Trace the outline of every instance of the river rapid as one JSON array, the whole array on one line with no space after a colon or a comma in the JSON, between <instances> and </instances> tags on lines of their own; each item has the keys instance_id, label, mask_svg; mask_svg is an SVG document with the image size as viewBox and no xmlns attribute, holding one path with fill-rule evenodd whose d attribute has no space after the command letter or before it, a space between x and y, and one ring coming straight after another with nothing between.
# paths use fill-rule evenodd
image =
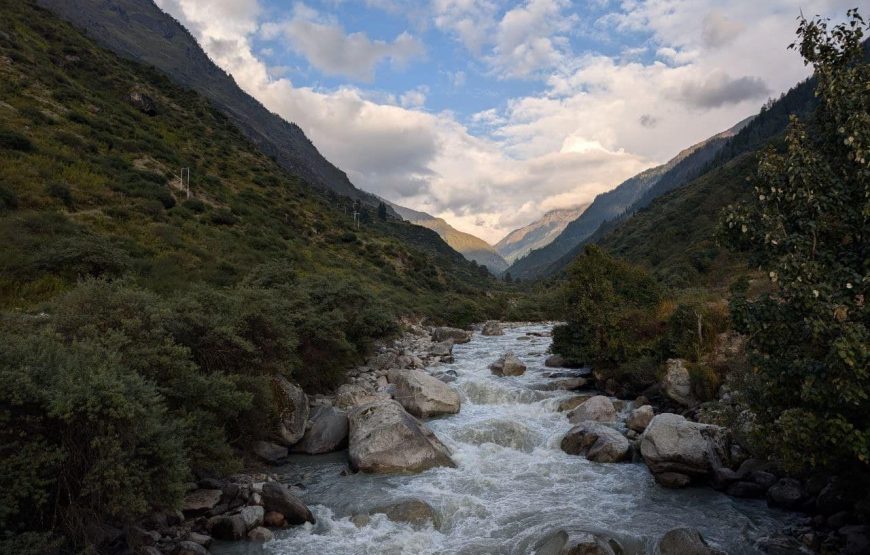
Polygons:
<instances>
[{"instance_id":1,"label":"river rapid","mask_svg":"<svg viewBox=\"0 0 870 555\"><path fill-rule=\"evenodd\" d=\"M264 552L277 555L410 554L531 554L537 541L558 529L594 532L616 539L627 554L655 553L655 543L669 529L682 526L696 527L710 544L731 554L758 553L754 542L785 527L795 519L791 514L770 509L761 501L735 499L706 487L672 490L657 486L643 463L596 463L562 452L558 444L571 426L564 413L556 411L559 402L573 394L538 389L549 381L544 364L550 342L548 324L506 327L504 336L486 337L476 333L471 342L454 346L455 363L448 366L459 374L452 386L459 391L463 402L459 414L428 421L428 425L451 450L458 468L438 468L411 476L386 476L349 473L346 452L314 457L297 456L275 471L285 483L304 485L301 495L315 514L318 523L277 531L275 539L264 546ZM368 509L408 498L422 499L434 507L440 517L440 527L415 528L408 524L391 522L382 514L373 515L369 524L358 528L349 518ZM487 366L506 351L512 351L529 367L525 375L517 377L494 377ZM213 552L230 555L250 552L252 545L242 542L220 547Z\"/></svg>"}]
</instances>

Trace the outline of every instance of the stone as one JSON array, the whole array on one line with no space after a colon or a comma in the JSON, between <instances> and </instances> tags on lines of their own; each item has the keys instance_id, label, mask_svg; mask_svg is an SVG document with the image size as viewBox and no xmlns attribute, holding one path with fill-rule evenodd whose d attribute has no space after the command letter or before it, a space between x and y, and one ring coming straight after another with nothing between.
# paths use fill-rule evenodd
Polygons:
<instances>
[{"instance_id":1,"label":"stone","mask_svg":"<svg viewBox=\"0 0 870 555\"><path fill-rule=\"evenodd\" d=\"M742 480L730 484L725 490L726 494L734 497L743 498L755 498L764 496L765 492L765 488L758 483Z\"/></svg>"},{"instance_id":2,"label":"stone","mask_svg":"<svg viewBox=\"0 0 870 555\"><path fill-rule=\"evenodd\" d=\"M321 454L339 450L346 447L349 430L347 415L345 411L333 407L320 405L315 407L311 412L304 436L301 441L292 447L292 451L307 454Z\"/></svg>"},{"instance_id":3,"label":"stone","mask_svg":"<svg viewBox=\"0 0 870 555\"><path fill-rule=\"evenodd\" d=\"M286 486L278 482L267 482L263 484L262 492L263 504L264 509L269 512L277 512L282 514L286 522L293 525L302 524L306 522L315 523L315 518L309 509L299 498L292 494Z\"/></svg>"},{"instance_id":4,"label":"stone","mask_svg":"<svg viewBox=\"0 0 870 555\"><path fill-rule=\"evenodd\" d=\"M598 535L586 532L575 532L569 533L564 530L559 530L545 537L536 544L533 549L536 555L614 555L623 552L614 539L609 541L605 538ZM610 544L615 544L620 549L614 550Z\"/></svg>"},{"instance_id":5,"label":"stone","mask_svg":"<svg viewBox=\"0 0 870 555\"><path fill-rule=\"evenodd\" d=\"M816 500L816 506L818 511L822 514L827 516L845 510L850 510L853 506L860 498L862 494L866 492L866 488L860 487L841 476L834 479L826 486L821 490Z\"/></svg>"},{"instance_id":6,"label":"stone","mask_svg":"<svg viewBox=\"0 0 870 555\"><path fill-rule=\"evenodd\" d=\"M662 473L654 474L655 481L661 486L674 489L688 486L691 482L691 477L685 474L674 472L664 472Z\"/></svg>"},{"instance_id":7,"label":"stone","mask_svg":"<svg viewBox=\"0 0 870 555\"><path fill-rule=\"evenodd\" d=\"M135 547L154 546L161 538L161 534L154 530L146 530L138 526L130 526L127 532L127 542L130 546Z\"/></svg>"},{"instance_id":8,"label":"stone","mask_svg":"<svg viewBox=\"0 0 870 555\"><path fill-rule=\"evenodd\" d=\"M374 391L357 384L344 384L337 389L335 403L338 408L348 410L356 406L369 403L386 397L378 394Z\"/></svg>"},{"instance_id":9,"label":"stone","mask_svg":"<svg viewBox=\"0 0 870 555\"><path fill-rule=\"evenodd\" d=\"M208 535L195 532L189 532L186 537L187 541L190 541L196 543L205 547L207 547L213 542L213 538Z\"/></svg>"},{"instance_id":10,"label":"stone","mask_svg":"<svg viewBox=\"0 0 870 555\"><path fill-rule=\"evenodd\" d=\"M661 538L658 544L658 550L661 555L724 555L724 552L718 550L710 547L698 531L691 528L677 528L669 531Z\"/></svg>"},{"instance_id":11,"label":"stone","mask_svg":"<svg viewBox=\"0 0 870 555\"><path fill-rule=\"evenodd\" d=\"M388 380L396 386L394 397L409 413L419 418L427 418L447 414L457 414L460 409L460 397L456 391L443 382L421 370L393 370L388 373Z\"/></svg>"},{"instance_id":12,"label":"stone","mask_svg":"<svg viewBox=\"0 0 870 555\"><path fill-rule=\"evenodd\" d=\"M561 442L561 449L568 454L584 456L591 461L605 463L619 462L627 459L630 451L630 443L621 433L605 425L590 421L586 421L579 424L567 432Z\"/></svg>"},{"instance_id":13,"label":"stone","mask_svg":"<svg viewBox=\"0 0 870 555\"><path fill-rule=\"evenodd\" d=\"M309 416L309 405L307 396L301 388L279 375L274 375L271 380L279 422L278 427L278 440L286 446L291 446L302 439Z\"/></svg>"},{"instance_id":14,"label":"stone","mask_svg":"<svg viewBox=\"0 0 870 555\"><path fill-rule=\"evenodd\" d=\"M222 489L196 489L185 496L183 501L181 511L187 516L194 516L202 514L214 509L218 504L223 494Z\"/></svg>"},{"instance_id":15,"label":"stone","mask_svg":"<svg viewBox=\"0 0 870 555\"><path fill-rule=\"evenodd\" d=\"M626 422L626 426L630 429L640 433L643 432L654 417L654 412L653 407L647 404L638 407L632 410Z\"/></svg>"},{"instance_id":16,"label":"stone","mask_svg":"<svg viewBox=\"0 0 870 555\"><path fill-rule=\"evenodd\" d=\"M453 342L449 340L442 342L434 343L430 349L428 353L432 356L445 357L452 357Z\"/></svg>"},{"instance_id":17,"label":"stone","mask_svg":"<svg viewBox=\"0 0 870 555\"><path fill-rule=\"evenodd\" d=\"M278 464L288 456L288 450L286 447L267 441L256 441L252 448L254 454L264 461L271 464Z\"/></svg>"},{"instance_id":18,"label":"stone","mask_svg":"<svg viewBox=\"0 0 870 555\"><path fill-rule=\"evenodd\" d=\"M800 506L806 496L800 481L792 478L782 478L767 490L767 501L769 506L774 507L779 507L787 509L795 509Z\"/></svg>"},{"instance_id":19,"label":"stone","mask_svg":"<svg viewBox=\"0 0 870 555\"><path fill-rule=\"evenodd\" d=\"M157 115L157 110L156 103L153 98L141 92L142 91L132 90L128 96L128 102L139 111L147 115L152 116Z\"/></svg>"},{"instance_id":20,"label":"stone","mask_svg":"<svg viewBox=\"0 0 870 555\"><path fill-rule=\"evenodd\" d=\"M757 546L760 551L768 555L810 555L814 552L809 550L796 539L792 537L780 535L762 538L758 541Z\"/></svg>"},{"instance_id":21,"label":"stone","mask_svg":"<svg viewBox=\"0 0 870 555\"><path fill-rule=\"evenodd\" d=\"M448 327L437 327L432 330L432 339L437 342L442 342L450 340L457 344L468 343L472 337L472 333L461 329Z\"/></svg>"},{"instance_id":22,"label":"stone","mask_svg":"<svg viewBox=\"0 0 870 555\"><path fill-rule=\"evenodd\" d=\"M493 363L489 367L492 373L499 376L518 376L524 374L526 370L526 365L515 356L512 352L508 352Z\"/></svg>"},{"instance_id":23,"label":"stone","mask_svg":"<svg viewBox=\"0 0 870 555\"><path fill-rule=\"evenodd\" d=\"M870 526L864 525L856 525L852 526L847 526L840 529L839 533L846 538L845 545L842 552L843 555L864 555L870 552Z\"/></svg>"},{"instance_id":24,"label":"stone","mask_svg":"<svg viewBox=\"0 0 870 555\"><path fill-rule=\"evenodd\" d=\"M379 507L369 510L370 514L385 514L389 520L396 522L404 522L419 527L431 522L435 529L440 528L440 520L433 507L424 501L417 499L406 499L392 504Z\"/></svg>"},{"instance_id":25,"label":"stone","mask_svg":"<svg viewBox=\"0 0 870 555\"><path fill-rule=\"evenodd\" d=\"M261 527L257 527L248 532L248 540L255 542L264 543L273 540L273 533L267 528Z\"/></svg>"},{"instance_id":26,"label":"stone","mask_svg":"<svg viewBox=\"0 0 870 555\"><path fill-rule=\"evenodd\" d=\"M551 368L562 368L566 367L566 362L565 358L558 354L554 354L549 356L545 359L544 366Z\"/></svg>"},{"instance_id":27,"label":"stone","mask_svg":"<svg viewBox=\"0 0 870 555\"><path fill-rule=\"evenodd\" d=\"M589 393L591 394L585 394L577 395L568 399L561 401L558 407L558 411L562 412L569 411L574 409L589 399L596 395Z\"/></svg>"},{"instance_id":28,"label":"stone","mask_svg":"<svg viewBox=\"0 0 870 555\"><path fill-rule=\"evenodd\" d=\"M265 512L264 508L260 506L247 506L242 508L239 514L242 518L248 531L260 526L263 524Z\"/></svg>"},{"instance_id":29,"label":"stone","mask_svg":"<svg viewBox=\"0 0 870 555\"><path fill-rule=\"evenodd\" d=\"M223 515L215 516L208 520L207 529L210 535L219 540L233 541L241 539L246 536L248 529L242 516L238 515Z\"/></svg>"},{"instance_id":30,"label":"stone","mask_svg":"<svg viewBox=\"0 0 870 555\"><path fill-rule=\"evenodd\" d=\"M669 472L683 474L693 478L711 476L716 468L727 466L730 437L727 430L718 426L687 421L683 416L670 413L662 413L654 417L642 435L640 442L640 452L653 475Z\"/></svg>"},{"instance_id":31,"label":"stone","mask_svg":"<svg viewBox=\"0 0 870 555\"><path fill-rule=\"evenodd\" d=\"M367 473L416 473L438 466L456 467L448 449L427 426L405 411L397 401L383 400L356 407L348 415L350 424L349 445L349 455L352 468Z\"/></svg>"},{"instance_id":32,"label":"stone","mask_svg":"<svg viewBox=\"0 0 870 555\"><path fill-rule=\"evenodd\" d=\"M491 320L485 322L482 328L481 334L484 336L500 336L504 334L504 331L501 325L498 321Z\"/></svg>"},{"instance_id":33,"label":"stone","mask_svg":"<svg viewBox=\"0 0 870 555\"><path fill-rule=\"evenodd\" d=\"M685 362L681 359L670 359L666 361L666 371L661 383L661 390L667 397L680 404L689 407L696 406L699 402L692 392L691 381L689 371L685 366Z\"/></svg>"},{"instance_id":34,"label":"stone","mask_svg":"<svg viewBox=\"0 0 870 555\"><path fill-rule=\"evenodd\" d=\"M285 523L285 519L283 514L279 512L273 511L267 511L264 516L264 525L271 528L279 528L283 527Z\"/></svg>"},{"instance_id":35,"label":"stone","mask_svg":"<svg viewBox=\"0 0 870 555\"><path fill-rule=\"evenodd\" d=\"M534 388L547 391L554 391L558 390L571 391L581 389L587 385L587 379L580 377L564 377L566 378L561 378L550 381L538 387Z\"/></svg>"},{"instance_id":36,"label":"stone","mask_svg":"<svg viewBox=\"0 0 870 555\"><path fill-rule=\"evenodd\" d=\"M204 546L192 541L181 541L175 546L171 552L171 555L209 555L209 551Z\"/></svg>"},{"instance_id":37,"label":"stone","mask_svg":"<svg viewBox=\"0 0 870 555\"><path fill-rule=\"evenodd\" d=\"M590 398L581 404L568 415L569 422L576 424L584 421L609 422L616 422L617 414L612 402L609 398L601 395L597 395Z\"/></svg>"}]
</instances>

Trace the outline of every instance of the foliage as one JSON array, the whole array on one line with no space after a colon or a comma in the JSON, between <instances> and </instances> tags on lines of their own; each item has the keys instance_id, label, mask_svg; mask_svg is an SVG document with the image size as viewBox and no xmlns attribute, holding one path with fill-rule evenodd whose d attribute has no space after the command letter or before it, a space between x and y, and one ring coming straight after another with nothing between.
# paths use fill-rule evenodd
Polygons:
<instances>
[{"instance_id":1,"label":"foliage","mask_svg":"<svg viewBox=\"0 0 870 555\"><path fill-rule=\"evenodd\" d=\"M814 66L819 105L814 118L807 123L792 118L782 153L769 149L760 157L753 198L728 210L723 223L723 235L732 246L748 253L768 274L774 290L754 300L737 295L731 308L738 329L749 336L748 349L757 384L748 398L772 453L793 469L797 469L870 462L870 317L867 306L868 234L870 158L870 97L867 93L870 70L862 55L863 21L853 9L847 23L829 29L824 19L801 20L796 47L808 63Z\"/></svg>"}]
</instances>

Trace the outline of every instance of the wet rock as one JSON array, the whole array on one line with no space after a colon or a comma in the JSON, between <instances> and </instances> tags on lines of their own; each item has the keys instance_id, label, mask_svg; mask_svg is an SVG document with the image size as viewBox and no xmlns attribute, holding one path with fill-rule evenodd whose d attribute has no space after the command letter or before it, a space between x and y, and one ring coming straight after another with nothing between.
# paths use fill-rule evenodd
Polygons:
<instances>
[{"instance_id":1,"label":"wet rock","mask_svg":"<svg viewBox=\"0 0 870 555\"><path fill-rule=\"evenodd\" d=\"M669 488L680 488L688 486L691 482L691 477L685 474L676 472L663 472L661 473L654 474L654 480L661 486Z\"/></svg>"},{"instance_id":2,"label":"wet rock","mask_svg":"<svg viewBox=\"0 0 870 555\"><path fill-rule=\"evenodd\" d=\"M315 523L314 516L308 508L299 498L292 494L286 486L278 482L265 482L262 488L262 496L264 509L269 512L277 512L282 514L286 522L293 525L300 524L307 522Z\"/></svg>"},{"instance_id":3,"label":"wet rock","mask_svg":"<svg viewBox=\"0 0 870 555\"><path fill-rule=\"evenodd\" d=\"M255 542L264 543L273 540L273 533L269 529L262 527L257 527L248 532L248 540Z\"/></svg>"},{"instance_id":4,"label":"wet rock","mask_svg":"<svg viewBox=\"0 0 870 555\"><path fill-rule=\"evenodd\" d=\"M526 365L521 361L512 353L508 352L493 363L489 367L492 373L499 376L518 376L524 374L526 370Z\"/></svg>"},{"instance_id":5,"label":"wet rock","mask_svg":"<svg viewBox=\"0 0 870 555\"><path fill-rule=\"evenodd\" d=\"M762 552L771 555L800 555L804 554L809 555L814 552L809 550L796 539L792 537L781 535L763 538L758 541L757 546Z\"/></svg>"},{"instance_id":6,"label":"wet rock","mask_svg":"<svg viewBox=\"0 0 870 555\"><path fill-rule=\"evenodd\" d=\"M646 429L640 441L640 450L645 462L654 475L664 473L678 473L693 477L710 476L717 467L726 466L722 462L727 461L729 437L726 429L717 426L692 422L679 415L668 413L664 413L655 416Z\"/></svg>"},{"instance_id":7,"label":"wet rock","mask_svg":"<svg viewBox=\"0 0 870 555\"><path fill-rule=\"evenodd\" d=\"M593 462L609 463L623 461L628 457L630 450L630 443L621 433L605 425L594 422L586 421L576 426L567 432L561 443L561 449L571 455L582 455Z\"/></svg>"},{"instance_id":8,"label":"wet rock","mask_svg":"<svg viewBox=\"0 0 870 555\"><path fill-rule=\"evenodd\" d=\"M800 481L792 478L782 478L767 490L767 501L769 506L790 509L794 509L800 506L806 496Z\"/></svg>"},{"instance_id":9,"label":"wet rock","mask_svg":"<svg viewBox=\"0 0 870 555\"><path fill-rule=\"evenodd\" d=\"M452 358L453 341L445 341L433 344L429 351L430 356L444 357L448 357Z\"/></svg>"},{"instance_id":10,"label":"wet rock","mask_svg":"<svg viewBox=\"0 0 870 555\"><path fill-rule=\"evenodd\" d=\"M171 550L171 555L209 555L209 551L203 545L190 541L181 541Z\"/></svg>"},{"instance_id":11,"label":"wet rock","mask_svg":"<svg viewBox=\"0 0 870 555\"><path fill-rule=\"evenodd\" d=\"M742 498L755 498L764 496L765 492L765 488L757 483L749 481L737 481L728 486L725 491L730 496Z\"/></svg>"},{"instance_id":12,"label":"wet rock","mask_svg":"<svg viewBox=\"0 0 870 555\"><path fill-rule=\"evenodd\" d=\"M433 377L445 383L450 383L455 382L458 378L458 373L454 370L442 370L431 373Z\"/></svg>"},{"instance_id":13,"label":"wet rock","mask_svg":"<svg viewBox=\"0 0 870 555\"><path fill-rule=\"evenodd\" d=\"M840 529L839 533L846 538L845 545L842 552L845 555L862 555L870 553L870 526L864 525L857 525L853 526L847 526Z\"/></svg>"},{"instance_id":14,"label":"wet rock","mask_svg":"<svg viewBox=\"0 0 870 555\"><path fill-rule=\"evenodd\" d=\"M233 541L241 539L246 536L248 529L242 516L238 515L221 515L213 517L207 522L207 529L210 535L219 540Z\"/></svg>"},{"instance_id":15,"label":"wet rock","mask_svg":"<svg viewBox=\"0 0 870 555\"><path fill-rule=\"evenodd\" d=\"M311 412L310 418L304 435L301 441L291 449L295 452L310 454L322 454L342 449L347 443L349 428L346 412L333 407L325 406L316 406Z\"/></svg>"},{"instance_id":16,"label":"wet rock","mask_svg":"<svg viewBox=\"0 0 870 555\"><path fill-rule=\"evenodd\" d=\"M558 530L539 541L534 547L534 554L539 555L615 555L616 551L612 548L608 540L598 535L584 532L575 532L570 534L563 530ZM621 547L618 552L622 552Z\"/></svg>"},{"instance_id":17,"label":"wet rock","mask_svg":"<svg viewBox=\"0 0 870 555\"><path fill-rule=\"evenodd\" d=\"M661 390L667 397L680 404L689 407L696 406L699 402L692 392L690 375L682 359L670 359L666 361L666 372L661 383Z\"/></svg>"},{"instance_id":18,"label":"wet rock","mask_svg":"<svg viewBox=\"0 0 870 555\"><path fill-rule=\"evenodd\" d=\"M654 409L649 404L633 409L626 421L626 426L630 429L640 433L644 431L648 425L652 420L654 416Z\"/></svg>"},{"instance_id":19,"label":"wet rock","mask_svg":"<svg viewBox=\"0 0 870 555\"><path fill-rule=\"evenodd\" d=\"M481 334L485 336L500 336L504 334L504 331L500 323L497 321L490 320L485 322L482 328Z\"/></svg>"},{"instance_id":20,"label":"wet rock","mask_svg":"<svg viewBox=\"0 0 870 555\"><path fill-rule=\"evenodd\" d=\"M194 516L202 514L214 509L218 505L223 493L221 489L197 489L187 494L183 501L181 511L187 516Z\"/></svg>"},{"instance_id":21,"label":"wet rock","mask_svg":"<svg viewBox=\"0 0 870 555\"><path fill-rule=\"evenodd\" d=\"M556 354L548 356L545 360L544 365L550 368L566 368L566 360L563 356Z\"/></svg>"},{"instance_id":22,"label":"wet rock","mask_svg":"<svg viewBox=\"0 0 870 555\"><path fill-rule=\"evenodd\" d=\"M698 531L691 528L677 528L669 531L661 538L658 544L658 548L660 555L726 555L721 551L710 547Z\"/></svg>"},{"instance_id":23,"label":"wet rock","mask_svg":"<svg viewBox=\"0 0 870 555\"><path fill-rule=\"evenodd\" d=\"M457 344L461 344L469 342L472 337L472 333L461 329L448 327L437 327L432 330L432 339L437 342L442 342L450 340Z\"/></svg>"},{"instance_id":24,"label":"wet rock","mask_svg":"<svg viewBox=\"0 0 870 555\"><path fill-rule=\"evenodd\" d=\"M554 380L534 388L539 390L552 391L558 390L571 391L581 389L587 385L587 379L580 377L567 377Z\"/></svg>"},{"instance_id":25,"label":"wet rock","mask_svg":"<svg viewBox=\"0 0 870 555\"><path fill-rule=\"evenodd\" d=\"M271 528L282 528L285 524L285 519L283 514L279 512L275 511L267 511L264 516L264 525Z\"/></svg>"},{"instance_id":26,"label":"wet rock","mask_svg":"<svg viewBox=\"0 0 870 555\"><path fill-rule=\"evenodd\" d=\"M857 502L866 489L842 477L837 477L821 490L816 500L816 506L818 511L822 514L827 516L842 511L851 509L855 502Z\"/></svg>"},{"instance_id":27,"label":"wet rock","mask_svg":"<svg viewBox=\"0 0 870 555\"><path fill-rule=\"evenodd\" d=\"M254 454L264 461L271 464L278 464L282 460L286 458L288 454L288 449L285 447L271 442L263 441L256 441L252 448Z\"/></svg>"},{"instance_id":28,"label":"wet rock","mask_svg":"<svg viewBox=\"0 0 870 555\"><path fill-rule=\"evenodd\" d=\"M418 370L393 370L388 373L388 380L396 386L394 397L409 413L419 418L426 418L446 414L457 414L460 409L460 398L458 393L443 382L425 372Z\"/></svg>"},{"instance_id":29,"label":"wet rock","mask_svg":"<svg viewBox=\"0 0 870 555\"><path fill-rule=\"evenodd\" d=\"M351 465L354 469L371 473L410 473L419 472L437 466L455 467L448 450L428 427L406 412L400 404L391 400L383 400L356 407L349 414L350 431L349 438L349 453Z\"/></svg>"},{"instance_id":30,"label":"wet rock","mask_svg":"<svg viewBox=\"0 0 870 555\"><path fill-rule=\"evenodd\" d=\"M616 421L617 414L612 402L609 398L601 395L597 395L590 398L581 404L568 415L569 421L575 424L585 421L608 422L612 422Z\"/></svg>"},{"instance_id":31,"label":"wet rock","mask_svg":"<svg viewBox=\"0 0 870 555\"><path fill-rule=\"evenodd\" d=\"M187 534L186 540L198 544L202 546L207 547L213 542L213 538L208 535L195 532L191 532Z\"/></svg>"},{"instance_id":32,"label":"wet rock","mask_svg":"<svg viewBox=\"0 0 870 555\"><path fill-rule=\"evenodd\" d=\"M291 446L303 438L309 414L309 406L308 399L303 390L280 375L274 375L271 381L279 420L278 429L278 438L281 443Z\"/></svg>"},{"instance_id":33,"label":"wet rock","mask_svg":"<svg viewBox=\"0 0 870 555\"><path fill-rule=\"evenodd\" d=\"M582 395L577 395L568 399L561 401L558 407L558 411L563 412L572 410L576 408L580 405L585 402L589 399L595 396L594 394L580 394Z\"/></svg>"},{"instance_id":34,"label":"wet rock","mask_svg":"<svg viewBox=\"0 0 870 555\"><path fill-rule=\"evenodd\" d=\"M431 522L435 529L440 528L440 520L436 512L431 505L419 499L408 499L387 505L375 508L369 511L372 514L385 514L389 520L396 522L402 522L410 524L414 526L423 526Z\"/></svg>"}]
</instances>

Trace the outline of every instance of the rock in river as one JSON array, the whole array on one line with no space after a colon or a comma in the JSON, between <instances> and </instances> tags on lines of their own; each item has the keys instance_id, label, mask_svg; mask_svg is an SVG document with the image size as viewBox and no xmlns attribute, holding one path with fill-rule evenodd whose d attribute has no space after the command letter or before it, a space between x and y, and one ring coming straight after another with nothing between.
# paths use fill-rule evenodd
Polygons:
<instances>
[{"instance_id":1,"label":"rock in river","mask_svg":"<svg viewBox=\"0 0 870 555\"><path fill-rule=\"evenodd\" d=\"M366 473L409 473L420 472L436 466L455 466L448 450L427 426L405 411L398 402L391 400L383 400L356 407L349 413L350 434L349 439L349 454L352 467Z\"/></svg>"},{"instance_id":2,"label":"rock in river","mask_svg":"<svg viewBox=\"0 0 870 555\"><path fill-rule=\"evenodd\" d=\"M515 356L512 352L508 352L493 363L489 367L493 374L500 376L518 376L524 374L526 370L526 365Z\"/></svg>"},{"instance_id":3,"label":"rock in river","mask_svg":"<svg viewBox=\"0 0 870 555\"><path fill-rule=\"evenodd\" d=\"M630 429L640 433L644 431L654 417L654 411L651 405L643 405L634 409L633 409L626 421L626 426Z\"/></svg>"},{"instance_id":4,"label":"rock in river","mask_svg":"<svg viewBox=\"0 0 870 555\"><path fill-rule=\"evenodd\" d=\"M591 461L605 463L624 461L628 456L630 451L630 443L622 434L606 425L590 421L586 421L574 427L566 434L561 443L562 450L569 454L576 455L583 455Z\"/></svg>"},{"instance_id":5,"label":"rock in river","mask_svg":"<svg viewBox=\"0 0 870 555\"><path fill-rule=\"evenodd\" d=\"M442 342L450 340L457 344L468 343L472 337L472 333L461 329L448 327L437 327L432 329L432 339L437 342Z\"/></svg>"},{"instance_id":6,"label":"rock in river","mask_svg":"<svg viewBox=\"0 0 870 555\"><path fill-rule=\"evenodd\" d=\"M283 515L286 522L290 524L302 524L306 522L314 523L315 519L313 515L306 505L298 498L290 492L289 488L278 482L267 482L263 485L261 494L265 511L279 513Z\"/></svg>"},{"instance_id":7,"label":"rock in river","mask_svg":"<svg viewBox=\"0 0 870 555\"><path fill-rule=\"evenodd\" d=\"M278 438L283 444L290 446L296 443L303 437L309 414L309 405L307 397L301 388L291 383L284 376L276 375L271 378L277 414L279 418L278 429Z\"/></svg>"},{"instance_id":8,"label":"rock in river","mask_svg":"<svg viewBox=\"0 0 870 555\"><path fill-rule=\"evenodd\" d=\"M729 437L726 429L718 426L692 422L679 415L668 413L664 413L655 416L647 427L640 440L640 450L645 462L654 476L661 475L679 474L689 478L708 476L728 461L728 452ZM687 480L675 480L673 476L668 476L667 485L689 482Z\"/></svg>"},{"instance_id":9,"label":"rock in river","mask_svg":"<svg viewBox=\"0 0 870 555\"><path fill-rule=\"evenodd\" d=\"M590 398L582 403L568 415L569 421L575 424L585 421L608 422L612 422L616 420L617 413L612 402L607 396L597 395Z\"/></svg>"},{"instance_id":10,"label":"rock in river","mask_svg":"<svg viewBox=\"0 0 870 555\"><path fill-rule=\"evenodd\" d=\"M309 454L320 454L335 451L343 448L347 442L349 426L346 412L329 406L316 406L313 410L305 433L301 441L292 448L293 451Z\"/></svg>"},{"instance_id":11,"label":"rock in river","mask_svg":"<svg viewBox=\"0 0 870 555\"><path fill-rule=\"evenodd\" d=\"M388 381L396 386L394 397L408 412L419 418L426 418L446 414L457 414L460 409L460 398L458 393L448 385L436 378L421 370L391 370L388 374Z\"/></svg>"},{"instance_id":12,"label":"rock in river","mask_svg":"<svg viewBox=\"0 0 870 555\"><path fill-rule=\"evenodd\" d=\"M498 321L491 320L485 322L482 329L481 334L485 336L500 336L505 334L501 325Z\"/></svg>"},{"instance_id":13,"label":"rock in river","mask_svg":"<svg viewBox=\"0 0 870 555\"><path fill-rule=\"evenodd\" d=\"M710 547L698 531L692 528L677 528L669 531L662 537L658 544L658 550L661 555L726 555L721 551Z\"/></svg>"}]
</instances>

